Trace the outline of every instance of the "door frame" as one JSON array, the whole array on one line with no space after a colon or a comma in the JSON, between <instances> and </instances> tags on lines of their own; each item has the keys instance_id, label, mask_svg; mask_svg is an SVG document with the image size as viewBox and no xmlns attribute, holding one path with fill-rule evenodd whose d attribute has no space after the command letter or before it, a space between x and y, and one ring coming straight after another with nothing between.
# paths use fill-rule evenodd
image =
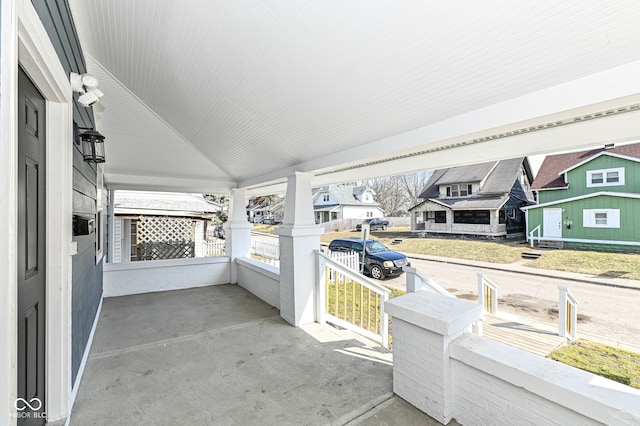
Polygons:
<instances>
[{"instance_id":1,"label":"door frame","mask_svg":"<svg viewBox=\"0 0 640 426\"><path fill-rule=\"evenodd\" d=\"M17 224L17 136L18 66L22 67L46 100L46 229L46 351L46 387L45 392L47 421L54 421L68 417L71 391L71 257L73 253L71 222L72 214L72 91L65 71L34 8L29 0L2 1L0 43L2 52L0 90L0 139L0 168L3 172L0 181L0 192L8 196L0 209L0 240L4 242L0 247L0 281L8 284L0 300L0 341L7 342L6 350L0 351L0 371L9 372L8 379L0 382L0 418L8 417L8 424L15 424L14 407L17 391L17 236L15 232Z\"/></svg>"}]
</instances>

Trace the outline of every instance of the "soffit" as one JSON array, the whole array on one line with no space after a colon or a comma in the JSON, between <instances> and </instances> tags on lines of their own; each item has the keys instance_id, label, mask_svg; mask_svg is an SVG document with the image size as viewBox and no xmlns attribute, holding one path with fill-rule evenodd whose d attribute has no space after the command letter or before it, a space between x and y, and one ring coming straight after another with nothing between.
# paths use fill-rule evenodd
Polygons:
<instances>
[{"instance_id":1,"label":"soffit","mask_svg":"<svg viewBox=\"0 0 640 426\"><path fill-rule=\"evenodd\" d=\"M117 164L109 162L107 170L121 175L169 173L177 177L217 179L221 186L272 179L298 167L312 172L319 158L324 168L372 155L384 156L402 148L418 148L419 140L409 147L385 146L380 141L532 93L640 60L640 34L637 30L640 8L638 2L564 1L523 2L519 1L464 2L384 1L220 1L186 0L178 2L107 0L70 0L83 49L92 59L91 73L102 69L148 110L140 112L129 107L125 96L104 89L103 110L97 117L99 127L104 123L109 132L135 127L140 115L151 111L172 137L155 146L183 166L164 165L161 171L142 155L146 148L132 154L133 135L124 146L113 146ZM362 145L372 149L354 155Z\"/></svg>"}]
</instances>

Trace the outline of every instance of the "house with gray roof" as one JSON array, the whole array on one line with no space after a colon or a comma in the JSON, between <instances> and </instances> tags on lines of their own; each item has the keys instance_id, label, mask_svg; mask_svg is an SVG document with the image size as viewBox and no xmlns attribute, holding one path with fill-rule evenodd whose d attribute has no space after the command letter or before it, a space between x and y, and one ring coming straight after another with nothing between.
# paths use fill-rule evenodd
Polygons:
<instances>
[{"instance_id":1,"label":"house with gray roof","mask_svg":"<svg viewBox=\"0 0 640 426\"><path fill-rule=\"evenodd\" d=\"M323 223L331 220L344 219L355 219L380 218L384 216L385 212L375 200L375 193L372 189L365 186L343 185L330 185L315 189L312 196L316 223Z\"/></svg>"},{"instance_id":2,"label":"house with gray roof","mask_svg":"<svg viewBox=\"0 0 640 426\"><path fill-rule=\"evenodd\" d=\"M411 231L423 235L431 234L470 235L493 237L515 237L524 235L524 216L520 208L534 203L534 196L530 188L533 177L527 158L514 158L514 159L495 161L472 165L435 170L420 196L423 201L409 209L411 216Z\"/></svg>"}]
</instances>

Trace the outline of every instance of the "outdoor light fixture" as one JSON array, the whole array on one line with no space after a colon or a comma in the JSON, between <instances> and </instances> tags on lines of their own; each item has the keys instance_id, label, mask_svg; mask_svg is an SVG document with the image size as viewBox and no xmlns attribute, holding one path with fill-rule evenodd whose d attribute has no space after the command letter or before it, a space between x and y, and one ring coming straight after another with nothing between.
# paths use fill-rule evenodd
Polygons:
<instances>
[{"instance_id":1,"label":"outdoor light fixture","mask_svg":"<svg viewBox=\"0 0 640 426\"><path fill-rule=\"evenodd\" d=\"M572 221L568 219L568 216L564 222L564 226L565 225L567 229L571 229L571 227L573 223Z\"/></svg>"},{"instance_id":2,"label":"outdoor light fixture","mask_svg":"<svg viewBox=\"0 0 640 426\"><path fill-rule=\"evenodd\" d=\"M98 80L93 76L86 73L82 75L72 72L70 74L70 84L73 91L81 94L78 98L78 103L84 107L89 107L97 103L104 94L98 87Z\"/></svg>"},{"instance_id":3,"label":"outdoor light fixture","mask_svg":"<svg viewBox=\"0 0 640 426\"><path fill-rule=\"evenodd\" d=\"M79 128L77 129L87 130L79 135L79 143L81 143L84 162L101 163L105 163L104 139L106 138L97 131L92 129Z\"/></svg>"}]
</instances>

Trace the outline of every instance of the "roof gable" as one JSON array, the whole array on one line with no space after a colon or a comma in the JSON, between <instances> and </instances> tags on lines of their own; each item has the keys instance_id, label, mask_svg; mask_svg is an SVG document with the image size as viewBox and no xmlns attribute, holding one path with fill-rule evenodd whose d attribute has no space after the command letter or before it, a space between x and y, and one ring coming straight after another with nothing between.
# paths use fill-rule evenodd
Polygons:
<instances>
[{"instance_id":1,"label":"roof gable","mask_svg":"<svg viewBox=\"0 0 640 426\"><path fill-rule=\"evenodd\" d=\"M419 197L424 199L431 198L436 198L440 196L439 186L459 183L472 182L478 182L485 180L483 187L477 194L504 194L510 192L522 164L525 163L525 170L528 166L527 159L522 157L494 162L490 162L467 166L436 170L432 175L423 191Z\"/></svg>"},{"instance_id":2,"label":"roof gable","mask_svg":"<svg viewBox=\"0 0 640 426\"><path fill-rule=\"evenodd\" d=\"M572 169L588 162L602 155L610 155L629 159L640 160L640 142L634 144L615 146L614 148L606 149L604 147L590 150L553 155L546 156L532 185L532 190L560 189L566 187L563 174Z\"/></svg>"},{"instance_id":3,"label":"roof gable","mask_svg":"<svg viewBox=\"0 0 640 426\"><path fill-rule=\"evenodd\" d=\"M339 185L329 185L329 186L316 189L314 195L314 201L317 200L317 196L322 193L329 193L338 205L357 205L364 204L361 199L362 195L363 194L368 191L374 196L376 192L365 186ZM369 206L376 206L379 204L375 202L367 203L365 204Z\"/></svg>"}]
</instances>

